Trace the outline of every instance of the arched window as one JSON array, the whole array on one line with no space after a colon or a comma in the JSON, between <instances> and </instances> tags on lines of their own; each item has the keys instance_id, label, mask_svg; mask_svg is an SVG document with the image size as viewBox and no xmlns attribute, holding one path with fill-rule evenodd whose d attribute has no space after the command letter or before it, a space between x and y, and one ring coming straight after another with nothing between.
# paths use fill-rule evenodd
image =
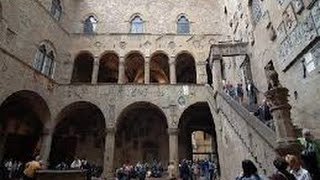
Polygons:
<instances>
[{"instance_id":1,"label":"arched window","mask_svg":"<svg viewBox=\"0 0 320 180\"><path fill-rule=\"evenodd\" d=\"M190 33L190 25L189 21L185 16L181 16L178 20L177 25L177 30L178 34L186 34Z\"/></svg>"},{"instance_id":2,"label":"arched window","mask_svg":"<svg viewBox=\"0 0 320 180\"><path fill-rule=\"evenodd\" d=\"M52 77L53 76L53 72L55 64L54 59L54 55L53 50L50 50L50 46L46 47L46 45L44 44L39 47L35 57L34 67L43 74L47 76ZM49 50L51 51L48 51Z\"/></svg>"},{"instance_id":3,"label":"arched window","mask_svg":"<svg viewBox=\"0 0 320 180\"><path fill-rule=\"evenodd\" d=\"M132 19L131 24L131 33L143 33L143 21L140 16L136 16Z\"/></svg>"},{"instance_id":4,"label":"arched window","mask_svg":"<svg viewBox=\"0 0 320 180\"><path fill-rule=\"evenodd\" d=\"M61 17L62 13L62 8L60 0L52 0L51 13L51 14L55 19L59 21Z\"/></svg>"},{"instance_id":5,"label":"arched window","mask_svg":"<svg viewBox=\"0 0 320 180\"><path fill-rule=\"evenodd\" d=\"M84 33L87 34L93 34L95 31L96 26L97 22L96 18L94 16L90 16L85 20L84 25Z\"/></svg>"}]
</instances>

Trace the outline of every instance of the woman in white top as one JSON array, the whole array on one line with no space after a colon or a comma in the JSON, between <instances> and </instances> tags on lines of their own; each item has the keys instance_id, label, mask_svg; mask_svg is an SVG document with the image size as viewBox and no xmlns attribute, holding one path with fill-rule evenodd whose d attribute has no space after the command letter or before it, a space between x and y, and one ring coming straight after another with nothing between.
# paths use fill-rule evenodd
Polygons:
<instances>
[{"instance_id":1,"label":"woman in white top","mask_svg":"<svg viewBox=\"0 0 320 180\"><path fill-rule=\"evenodd\" d=\"M312 180L312 179L308 171L305 169L301 167L301 164L299 160L296 156L292 155L287 155L285 158L289 165L290 169L290 173L294 175L297 180Z\"/></svg>"}]
</instances>

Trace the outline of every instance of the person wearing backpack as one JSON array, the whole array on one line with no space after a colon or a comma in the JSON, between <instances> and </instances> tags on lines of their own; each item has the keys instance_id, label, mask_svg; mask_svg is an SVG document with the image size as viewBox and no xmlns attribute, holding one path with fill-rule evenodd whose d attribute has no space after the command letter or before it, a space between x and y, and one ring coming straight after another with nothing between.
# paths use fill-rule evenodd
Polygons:
<instances>
[{"instance_id":1,"label":"person wearing backpack","mask_svg":"<svg viewBox=\"0 0 320 180\"><path fill-rule=\"evenodd\" d=\"M320 164L320 145L314 140L312 135L309 129L303 129L302 133L303 137L298 139L300 143L303 147L303 151L301 153L301 158L303 162L305 168L311 175L312 179L320 179L319 162Z\"/></svg>"}]
</instances>

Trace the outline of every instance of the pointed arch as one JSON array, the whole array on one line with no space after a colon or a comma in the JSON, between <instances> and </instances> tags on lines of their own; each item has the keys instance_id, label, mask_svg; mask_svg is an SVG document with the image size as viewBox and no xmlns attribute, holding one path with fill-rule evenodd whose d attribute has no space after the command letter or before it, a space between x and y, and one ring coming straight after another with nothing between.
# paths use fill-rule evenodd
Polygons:
<instances>
[{"instance_id":1,"label":"pointed arch","mask_svg":"<svg viewBox=\"0 0 320 180\"><path fill-rule=\"evenodd\" d=\"M189 34L190 32L190 24L189 20L185 14L182 14L178 16L177 25L177 33L180 34Z\"/></svg>"}]
</instances>

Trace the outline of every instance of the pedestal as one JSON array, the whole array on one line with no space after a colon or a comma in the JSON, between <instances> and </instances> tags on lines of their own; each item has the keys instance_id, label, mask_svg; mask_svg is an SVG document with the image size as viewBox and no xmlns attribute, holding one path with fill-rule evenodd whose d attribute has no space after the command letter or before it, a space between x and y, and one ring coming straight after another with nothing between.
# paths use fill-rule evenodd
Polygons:
<instances>
[{"instance_id":1,"label":"pedestal","mask_svg":"<svg viewBox=\"0 0 320 180\"><path fill-rule=\"evenodd\" d=\"M297 137L295 129L291 119L291 115L290 113L291 107L288 102L288 89L283 87L276 87L266 92L265 95L267 99L267 101L271 103L271 108L270 108L273 118L275 124L277 143L276 152L281 156L288 154L300 155L300 152L302 148L298 141L297 142Z\"/></svg>"}]
</instances>

